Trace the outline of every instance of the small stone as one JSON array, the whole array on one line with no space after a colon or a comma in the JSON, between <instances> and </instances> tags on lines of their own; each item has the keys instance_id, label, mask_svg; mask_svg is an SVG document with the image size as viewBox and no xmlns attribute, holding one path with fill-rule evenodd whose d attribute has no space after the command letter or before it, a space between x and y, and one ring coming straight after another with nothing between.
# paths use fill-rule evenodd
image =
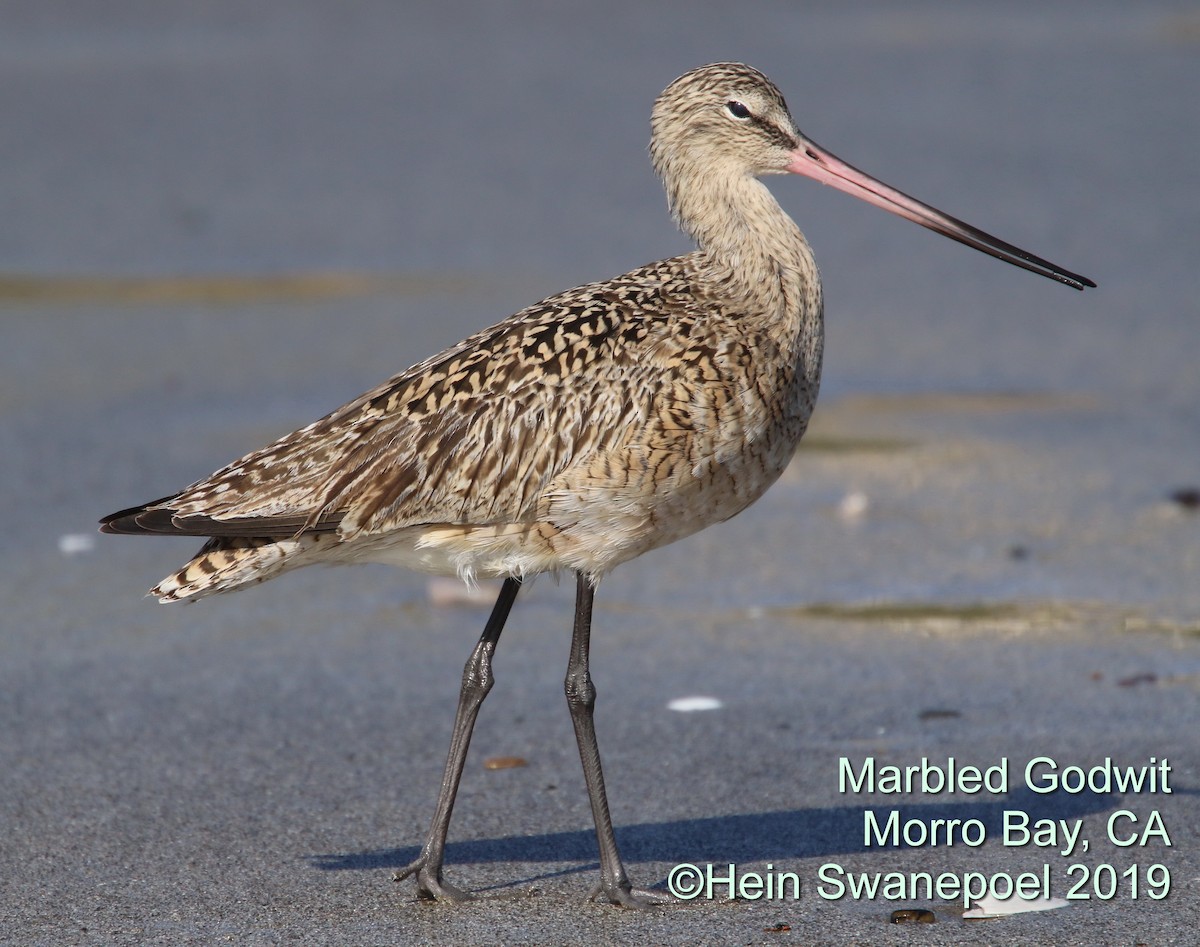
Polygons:
<instances>
[{"instance_id":1,"label":"small stone","mask_svg":"<svg viewBox=\"0 0 1200 947\"><path fill-rule=\"evenodd\" d=\"M890 924L922 923L927 924L936 922L936 917L933 911L926 909L913 909L899 909L892 912L890 916Z\"/></svg>"},{"instance_id":2,"label":"small stone","mask_svg":"<svg viewBox=\"0 0 1200 947\"><path fill-rule=\"evenodd\" d=\"M1170 494L1170 499L1183 508L1189 510L1195 510L1200 509L1200 488L1194 487L1183 487L1173 490Z\"/></svg>"},{"instance_id":3,"label":"small stone","mask_svg":"<svg viewBox=\"0 0 1200 947\"><path fill-rule=\"evenodd\" d=\"M498 770L524 767L528 765L525 758L514 756L499 756L485 759L483 765L486 770Z\"/></svg>"}]
</instances>

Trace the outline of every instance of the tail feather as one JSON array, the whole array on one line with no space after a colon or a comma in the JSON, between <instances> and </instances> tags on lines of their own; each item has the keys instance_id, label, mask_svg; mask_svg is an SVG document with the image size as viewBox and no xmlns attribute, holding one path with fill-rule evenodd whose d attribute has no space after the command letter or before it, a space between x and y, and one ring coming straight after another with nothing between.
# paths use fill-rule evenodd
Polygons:
<instances>
[{"instance_id":1,"label":"tail feather","mask_svg":"<svg viewBox=\"0 0 1200 947\"><path fill-rule=\"evenodd\" d=\"M162 603L167 603L199 598L229 591L260 582L312 561L310 554L319 544L335 541L330 534L307 534L289 539L226 537L211 538L184 567L164 579L148 593Z\"/></svg>"}]
</instances>

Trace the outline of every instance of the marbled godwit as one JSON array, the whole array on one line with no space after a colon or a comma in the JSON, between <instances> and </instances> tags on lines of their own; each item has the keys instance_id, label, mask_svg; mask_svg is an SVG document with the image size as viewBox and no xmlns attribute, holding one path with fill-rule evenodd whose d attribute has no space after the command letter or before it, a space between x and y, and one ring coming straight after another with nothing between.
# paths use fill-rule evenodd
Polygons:
<instances>
[{"instance_id":1,"label":"marbled godwit","mask_svg":"<svg viewBox=\"0 0 1200 947\"><path fill-rule=\"evenodd\" d=\"M502 588L484 631L466 664L448 758L431 830L420 854L396 879L414 875L420 897L457 900L471 896L443 880L443 846L477 711L493 683L491 657L522 580L545 571L571 570L577 574L576 611L565 685L595 822L601 865L599 893L618 904L641 907L657 896L631 888L614 840L593 724L594 689L587 669L592 607L596 582L616 565L734 515L756 500L782 473L803 433L817 396L823 343L822 291L810 247L758 177L787 172L808 175L998 258L1080 289L1094 284L887 187L834 157L799 133L778 90L764 75L740 63L705 65L674 81L653 106L651 156L679 225L699 244L696 251L546 299L403 372L342 408L168 497L108 516L101 523L105 532L178 534L211 537L190 562L151 591L164 603L233 590L307 564L383 561L443 574L504 577Z\"/></svg>"}]
</instances>

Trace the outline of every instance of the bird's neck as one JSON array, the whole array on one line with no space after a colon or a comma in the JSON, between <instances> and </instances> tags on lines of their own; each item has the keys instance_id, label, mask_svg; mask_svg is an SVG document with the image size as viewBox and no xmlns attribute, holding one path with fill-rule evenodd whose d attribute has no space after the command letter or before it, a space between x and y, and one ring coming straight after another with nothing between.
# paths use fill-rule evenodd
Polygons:
<instances>
[{"instance_id":1,"label":"bird's neck","mask_svg":"<svg viewBox=\"0 0 1200 947\"><path fill-rule=\"evenodd\" d=\"M705 185L697 188L693 177L688 187L668 190L674 212L682 228L697 241L707 280L716 285L725 309L735 319L758 323L761 330L795 361L799 376L814 388L819 379L823 333L821 285L813 254L804 236L761 181L747 174L712 175L700 179Z\"/></svg>"},{"instance_id":2,"label":"bird's neck","mask_svg":"<svg viewBox=\"0 0 1200 947\"><path fill-rule=\"evenodd\" d=\"M672 203L681 227L696 240L714 278L734 289L746 303L745 314L785 323L821 320L821 296L819 276L811 250L804 236L761 181L747 175L715 176L709 179L709 187L680 189Z\"/></svg>"},{"instance_id":3,"label":"bird's neck","mask_svg":"<svg viewBox=\"0 0 1200 947\"><path fill-rule=\"evenodd\" d=\"M802 433L820 385L824 337L822 289L812 251L798 227L784 212L764 184L749 175L710 178L718 183L706 188L683 188L671 195L673 208L682 227L699 243L698 261L725 317L740 324L747 337L758 338L776 353L777 363L769 383L789 390L789 417L795 415L795 439Z\"/></svg>"}]
</instances>

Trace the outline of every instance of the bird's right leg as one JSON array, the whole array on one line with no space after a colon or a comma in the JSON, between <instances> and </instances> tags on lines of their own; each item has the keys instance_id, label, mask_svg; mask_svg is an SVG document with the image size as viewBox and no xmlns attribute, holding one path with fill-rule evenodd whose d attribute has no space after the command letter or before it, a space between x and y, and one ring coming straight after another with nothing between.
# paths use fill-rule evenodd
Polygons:
<instances>
[{"instance_id":1,"label":"bird's right leg","mask_svg":"<svg viewBox=\"0 0 1200 947\"><path fill-rule=\"evenodd\" d=\"M592 900L603 896L613 903L626 908L647 908L666 903L670 900L659 892L633 888L626 874L616 843L605 787L593 718L596 693L590 674L589 658L594 589L591 579L579 571L577 575L577 590L575 620L564 688L576 736L588 794L593 814L600 859L601 882L592 893Z\"/></svg>"},{"instance_id":2,"label":"bird's right leg","mask_svg":"<svg viewBox=\"0 0 1200 947\"><path fill-rule=\"evenodd\" d=\"M494 682L491 666L491 658L521 584L519 579L510 577L505 580L484 630L464 668L462 683L444 774L430 830L418 859L394 873L394 880L399 881L415 874L418 898L461 902L473 897L472 893L443 881L442 872L446 840L453 807L479 708Z\"/></svg>"}]
</instances>

